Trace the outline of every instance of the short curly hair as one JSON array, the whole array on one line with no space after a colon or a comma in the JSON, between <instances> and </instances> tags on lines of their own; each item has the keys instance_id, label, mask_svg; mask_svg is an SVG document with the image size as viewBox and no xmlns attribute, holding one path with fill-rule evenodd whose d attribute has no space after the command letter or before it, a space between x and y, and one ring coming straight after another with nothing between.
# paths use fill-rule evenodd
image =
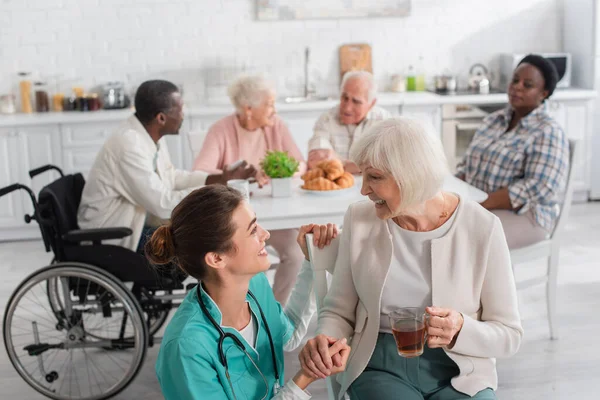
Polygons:
<instances>
[{"instance_id":1,"label":"short curly hair","mask_svg":"<svg viewBox=\"0 0 600 400\"><path fill-rule=\"evenodd\" d=\"M239 111L248 106L253 107L259 107L268 95L275 95L275 91L271 83L261 75L242 75L235 80L228 88L228 94L233 105Z\"/></svg>"}]
</instances>

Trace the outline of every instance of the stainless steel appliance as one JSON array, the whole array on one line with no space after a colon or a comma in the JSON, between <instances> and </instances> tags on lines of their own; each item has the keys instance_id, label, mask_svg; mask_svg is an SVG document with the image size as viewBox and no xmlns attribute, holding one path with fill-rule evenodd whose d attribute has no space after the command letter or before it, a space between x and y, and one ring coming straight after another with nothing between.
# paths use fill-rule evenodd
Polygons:
<instances>
[{"instance_id":1,"label":"stainless steel appliance","mask_svg":"<svg viewBox=\"0 0 600 400\"><path fill-rule=\"evenodd\" d=\"M109 82L101 86L102 94L102 103L104 109L121 109L126 108L130 106L130 101L129 97L126 93L125 86L122 82Z\"/></svg>"},{"instance_id":2,"label":"stainless steel appliance","mask_svg":"<svg viewBox=\"0 0 600 400\"><path fill-rule=\"evenodd\" d=\"M570 53L536 53L546 58L553 63L557 70L559 78L557 85L557 88L568 88L571 86L572 66L572 57ZM500 57L500 88L507 88L517 64L528 54L502 54Z\"/></svg>"},{"instance_id":3,"label":"stainless steel appliance","mask_svg":"<svg viewBox=\"0 0 600 400\"><path fill-rule=\"evenodd\" d=\"M496 104L475 105L461 104L446 104L442 106L442 141L450 167L453 173L457 164L462 160L471 141L476 131L481 125L484 118L488 115L496 111L505 107L506 103L500 103Z\"/></svg>"}]
</instances>

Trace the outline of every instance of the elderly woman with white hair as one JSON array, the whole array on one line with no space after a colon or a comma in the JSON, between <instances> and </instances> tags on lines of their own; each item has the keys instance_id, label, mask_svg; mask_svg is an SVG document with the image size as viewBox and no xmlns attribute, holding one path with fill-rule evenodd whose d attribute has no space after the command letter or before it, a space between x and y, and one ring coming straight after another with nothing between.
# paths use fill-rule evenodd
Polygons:
<instances>
[{"instance_id":1,"label":"elderly woman with white hair","mask_svg":"<svg viewBox=\"0 0 600 400\"><path fill-rule=\"evenodd\" d=\"M209 128L201 150L196 158L193 169L213 173L217 173L238 160L243 160L256 167L259 184L267 184L268 178L262 173L259 163L267 151L286 151L300 162L298 174L302 174L306 169L306 164L285 123L277 116L275 108L275 91L269 82L260 75L239 76L228 89L228 94L235 109L234 113L216 122ZM280 261L275 274L273 289L276 298L281 304L285 304L292 290L303 259L302 254L295 241L299 230L293 229L271 231L271 237L268 243L277 251Z\"/></svg>"},{"instance_id":2,"label":"elderly woman with white hair","mask_svg":"<svg viewBox=\"0 0 600 400\"><path fill-rule=\"evenodd\" d=\"M344 75L340 88L340 104L322 114L315 124L313 137L309 141L308 167L312 168L321 161L325 159L336 158L342 161L347 171L355 174L360 172L357 166L348 159L353 144L362 134L368 128L377 121L391 117L390 113L384 109L376 106L376 97L377 87L372 74L367 71L349 71Z\"/></svg>"},{"instance_id":3,"label":"elderly woman with white hair","mask_svg":"<svg viewBox=\"0 0 600 400\"><path fill-rule=\"evenodd\" d=\"M497 380L495 358L511 356L518 350L523 336L509 252L500 219L474 202L441 189L448 171L441 142L418 122L403 118L395 118L377 123L357 141L351 151L350 158L360 167L363 176L362 193L370 199L350 205L345 217L332 283L319 316L319 335L309 341L300 353L301 365L317 376L328 375L333 362L325 349L333 338L347 338L352 348L346 371L337 378L343 393L347 391L353 400L397 398L406 399L496 399ZM393 333L392 313L406 307L417 307L416 315L421 316L428 336L422 354L411 358L400 357Z\"/></svg>"}]
</instances>

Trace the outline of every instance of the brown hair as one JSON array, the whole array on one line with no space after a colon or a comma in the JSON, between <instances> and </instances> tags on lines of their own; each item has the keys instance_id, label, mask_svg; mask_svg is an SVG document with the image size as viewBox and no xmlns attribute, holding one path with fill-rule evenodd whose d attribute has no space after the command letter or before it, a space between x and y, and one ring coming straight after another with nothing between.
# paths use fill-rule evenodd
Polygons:
<instances>
[{"instance_id":1,"label":"brown hair","mask_svg":"<svg viewBox=\"0 0 600 400\"><path fill-rule=\"evenodd\" d=\"M227 253L235 248L232 240L236 227L232 222L233 213L243 200L241 193L234 189L223 185L211 185L193 191L180 202L174 209L169 223L158 228L153 234L145 246L145 253L150 262L156 265L162 265L172 263L178 266L181 270L197 279L205 277L208 268L205 262L205 257L208 252Z\"/></svg>"}]
</instances>

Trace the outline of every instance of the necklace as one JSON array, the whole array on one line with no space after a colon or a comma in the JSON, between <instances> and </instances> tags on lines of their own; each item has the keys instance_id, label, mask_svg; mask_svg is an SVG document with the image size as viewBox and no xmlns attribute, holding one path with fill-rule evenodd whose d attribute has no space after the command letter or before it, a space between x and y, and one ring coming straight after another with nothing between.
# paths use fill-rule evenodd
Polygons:
<instances>
[{"instance_id":1,"label":"necklace","mask_svg":"<svg viewBox=\"0 0 600 400\"><path fill-rule=\"evenodd\" d=\"M448 212L446 209L446 198L444 193L442 193L443 200L442 211L439 218L438 223L438 227L442 225L443 224L443 220L448 217Z\"/></svg>"}]
</instances>

